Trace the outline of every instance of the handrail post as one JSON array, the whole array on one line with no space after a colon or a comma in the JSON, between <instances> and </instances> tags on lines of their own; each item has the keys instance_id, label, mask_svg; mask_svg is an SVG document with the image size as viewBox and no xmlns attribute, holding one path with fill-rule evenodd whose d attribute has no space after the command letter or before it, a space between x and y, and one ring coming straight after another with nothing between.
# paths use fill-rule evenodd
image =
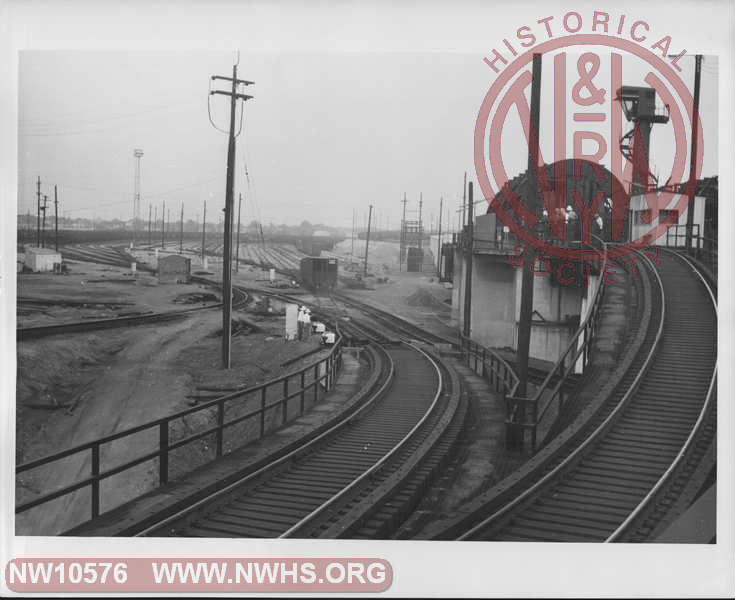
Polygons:
<instances>
[{"instance_id":1,"label":"handrail post","mask_svg":"<svg viewBox=\"0 0 735 600\"><path fill-rule=\"evenodd\" d=\"M283 405L282 424L285 424L287 420L287 416L288 394L288 376L286 376L283 381L284 385L283 386Z\"/></svg>"},{"instance_id":2,"label":"handrail post","mask_svg":"<svg viewBox=\"0 0 735 600\"><path fill-rule=\"evenodd\" d=\"M314 365L314 374L313 378L314 390L314 404L318 403L319 385L319 366L320 362Z\"/></svg>"},{"instance_id":3,"label":"handrail post","mask_svg":"<svg viewBox=\"0 0 735 600\"><path fill-rule=\"evenodd\" d=\"M221 457L223 453L223 441L224 419L224 402L223 400L217 403L217 421L216 444L216 456Z\"/></svg>"},{"instance_id":4,"label":"handrail post","mask_svg":"<svg viewBox=\"0 0 735 600\"><path fill-rule=\"evenodd\" d=\"M300 398L300 414L303 415L305 407L305 372L303 369L300 374L300 385L301 389Z\"/></svg>"},{"instance_id":5,"label":"handrail post","mask_svg":"<svg viewBox=\"0 0 735 600\"><path fill-rule=\"evenodd\" d=\"M264 437L265 427L265 412L267 393L267 386L263 386L261 389L261 399L260 422L260 437Z\"/></svg>"},{"instance_id":6,"label":"handrail post","mask_svg":"<svg viewBox=\"0 0 735 600\"><path fill-rule=\"evenodd\" d=\"M159 481L161 485L165 485L168 481L168 456L169 434L168 428L169 422L166 420L159 424Z\"/></svg>"},{"instance_id":7,"label":"handrail post","mask_svg":"<svg viewBox=\"0 0 735 600\"><path fill-rule=\"evenodd\" d=\"M92 455L91 474L93 478L92 485L91 510L93 519L100 514L100 482L99 478L100 470L100 451L99 444L96 444L91 447Z\"/></svg>"}]
</instances>

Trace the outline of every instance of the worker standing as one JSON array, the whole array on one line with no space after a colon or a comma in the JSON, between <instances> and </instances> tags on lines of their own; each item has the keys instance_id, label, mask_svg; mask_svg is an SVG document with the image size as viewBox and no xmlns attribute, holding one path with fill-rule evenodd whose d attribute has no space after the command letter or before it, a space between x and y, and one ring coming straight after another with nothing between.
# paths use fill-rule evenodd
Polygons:
<instances>
[{"instance_id":1,"label":"worker standing","mask_svg":"<svg viewBox=\"0 0 735 600\"><path fill-rule=\"evenodd\" d=\"M299 308L297 318L297 328L298 340L301 341L303 340L304 330L304 322L305 308L302 304Z\"/></svg>"},{"instance_id":2,"label":"worker standing","mask_svg":"<svg viewBox=\"0 0 735 600\"><path fill-rule=\"evenodd\" d=\"M310 309L306 308L304 314L304 321L303 326L304 332L306 339L309 339L311 332L311 316Z\"/></svg>"}]
</instances>

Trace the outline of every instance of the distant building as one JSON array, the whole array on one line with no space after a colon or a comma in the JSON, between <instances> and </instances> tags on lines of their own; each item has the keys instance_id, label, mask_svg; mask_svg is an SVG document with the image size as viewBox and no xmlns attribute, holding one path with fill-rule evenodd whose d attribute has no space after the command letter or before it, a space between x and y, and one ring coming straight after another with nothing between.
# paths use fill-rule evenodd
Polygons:
<instances>
[{"instance_id":1,"label":"distant building","mask_svg":"<svg viewBox=\"0 0 735 600\"><path fill-rule=\"evenodd\" d=\"M158 258L158 277L159 283L189 283L191 272L191 259L177 254Z\"/></svg>"},{"instance_id":2,"label":"distant building","mask_svg":"<svg viewBox=\"0 0 735 600\"><path fill-rule=\"evenodd\" d=\"M55 264L60 266L62 262L62 258L61 253L47 248L31 247L27 247L25 251L25 266L34 272L53 272Z\"/></svg>"}]
</instances>

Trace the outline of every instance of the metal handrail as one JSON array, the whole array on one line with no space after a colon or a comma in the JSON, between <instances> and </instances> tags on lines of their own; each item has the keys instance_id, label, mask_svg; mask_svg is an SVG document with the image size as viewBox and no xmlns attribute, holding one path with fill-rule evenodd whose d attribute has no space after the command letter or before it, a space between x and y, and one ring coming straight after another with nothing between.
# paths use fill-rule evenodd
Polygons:
<instances>
[{"instance_id":1,"label":"metal handrail","mask_svg":"<svg viewBox=\"0 0 735 600\"><path fill-rule=\"evenodd\" d=\"M503 393L503 399L516 393L520 382L517 375L507 361L498 353L492 349L483 346L464 335L460 333L460 353L467 356L467 365L472 367L470 358L474 357L474 371L478 373L478 367L482 367L479 373L485 379L489 369L494 377L490 377L491 382L495 385L495 390ZM498 388L502 383L502 389Z\"/></svg>"},{"instance_id":2,"label":"metal handrail","mask_svg":"<svg viewBox=\"0 0 735 600\"><path fill-rule=\"evenodd\" d=\"M339 336L327 356L313 362L300 369L264 383L219 397L201 404L146 423L123 430L29 462L16 467L16 476L20 474L86 451L91 451L91 474L85 478L19 505L15 509L16 515L86 487L91 487L91 513L93 519L100 514L100 481L128 470L144 462L158 458L159 485L167 484L169 477L169 453L174 450L212 434L216 435L215 454L217 458L227 454L224 450L224 433L226 429L249 419L260 417L258 439L266 433L265 414L280 407L282 411L281 423L287 423L289 400L300 397L300 414L304 413L306 393L313 390L313 403L319 400L319 386L323 385L325 394L332 388L341 364L341 351L344 339L337 329ZM100 461L101 447L106 444L148 430L158 429L158 448L102 472ZM169 441L170 425L175 420L211 409L216 409L216 425L175 441ZM225 421L225 406L237 400L256 399L259 394L261 407ZM278 400L267 402L268 389L280 389L281 393ZM289 381L297 379L298 387L289 390Z\"/></svg>"},{"instance_id":3,"label":"metal handrail","mask_svg":"<svg viewBox=\"0 0 735 600\"><path fill-rule=\"evenodd\" d=\"M558 464L548 471L538 480L492 514L463 534L458 540L468 540L476 533L505 515L512 509L532 497L548 483L558 477L563 470L581 455L584 450L599 438L597 437L608 428L628 403L633 394L637 390L641 380L647 372L663 336L664 324L666 313L665 293L662 281L651 260L642 253L638 253L643 260L648 263L654 275L661 297L660 319L653 342L642 365L639 369L635 378L615 407L599 425L575 448Z\"/></svg>"},{"instance_id":4,"label":"metal handrail","mask_svg":"<svg viewBox=\"0 0 735 600\"><path fill-rule=\"evenodd\" d=\"M536 439L538 426L553 402L558 398L560 407L563 403L563 387L574 370L581 355L583 369L587 367L589 360L589 347L594 338L597 325L597 318L604 294L604 278L601 273L598 285L592 305L585 319L580 325L564 351L531 398L520 398L509 396L507 410L507 422L531 431L531 441L532 451L536 452L537 446ZM593 234L592 237L602 245L602 264L607 258L608 245L604 240ZM542 404L543 395L551 387L553 379L558 376L558 380L545 402ZM530 409L530 420L518 422L518 416L525 417L527 413L526 408ZM576 351L568 362L567 359L576 347ZM578 345L581 337L582 344Z\"/></svg>"}]
</instances>

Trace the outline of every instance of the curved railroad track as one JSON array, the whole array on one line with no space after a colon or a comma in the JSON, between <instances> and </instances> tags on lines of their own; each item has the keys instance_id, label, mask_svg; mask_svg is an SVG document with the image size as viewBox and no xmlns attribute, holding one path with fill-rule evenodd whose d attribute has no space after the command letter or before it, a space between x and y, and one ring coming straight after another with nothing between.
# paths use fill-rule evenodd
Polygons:
<instances>
[{"instance_id":1,"label":"curved railroad track","mask_svg":"<svg viewBox=\"0 0 735 600\"><path fill-rule=\"evenodd\" d=\"M437 436L437 424L446 428L452 420L446 413L451 395L445 393L449 384L435 360L422 351L407 344L382 348L387 375L368 403L357 413L285 457L159 524L144 531L141 535L209 537L316 537L335 526L344 531L347 527L335 523L335 516L345 504L354 508L361 498L387 485L393 491L399 484L391 480L413 451ZM360 509L361 518L353 518L350 526L359 526L370 512L370 506ZM400 370L393 366L400 362ZM411 473L402 473L404 479Z\"/></svg>"},{"instance_id":2,"label":"curved railroad track","mask_svg":"<svg viewBox=\"0 0 735 600\"><path fill-rule=\"evenodd\" d=\"M645 540L666 517L666 503L671 504L671 494L681 490L697 469L709 472L716 439L716 361L717 311L715 293L692 263L682 256L661 252L659 268L641 254L655 278L653 330L656 334L643 364L636 367L635 376L615 408L595 430L558 465L552 466L538 482L506 504L494 508L493 514L462 534L460 540L551 541L575 542Z\"/></svg>"}]
</instances>

